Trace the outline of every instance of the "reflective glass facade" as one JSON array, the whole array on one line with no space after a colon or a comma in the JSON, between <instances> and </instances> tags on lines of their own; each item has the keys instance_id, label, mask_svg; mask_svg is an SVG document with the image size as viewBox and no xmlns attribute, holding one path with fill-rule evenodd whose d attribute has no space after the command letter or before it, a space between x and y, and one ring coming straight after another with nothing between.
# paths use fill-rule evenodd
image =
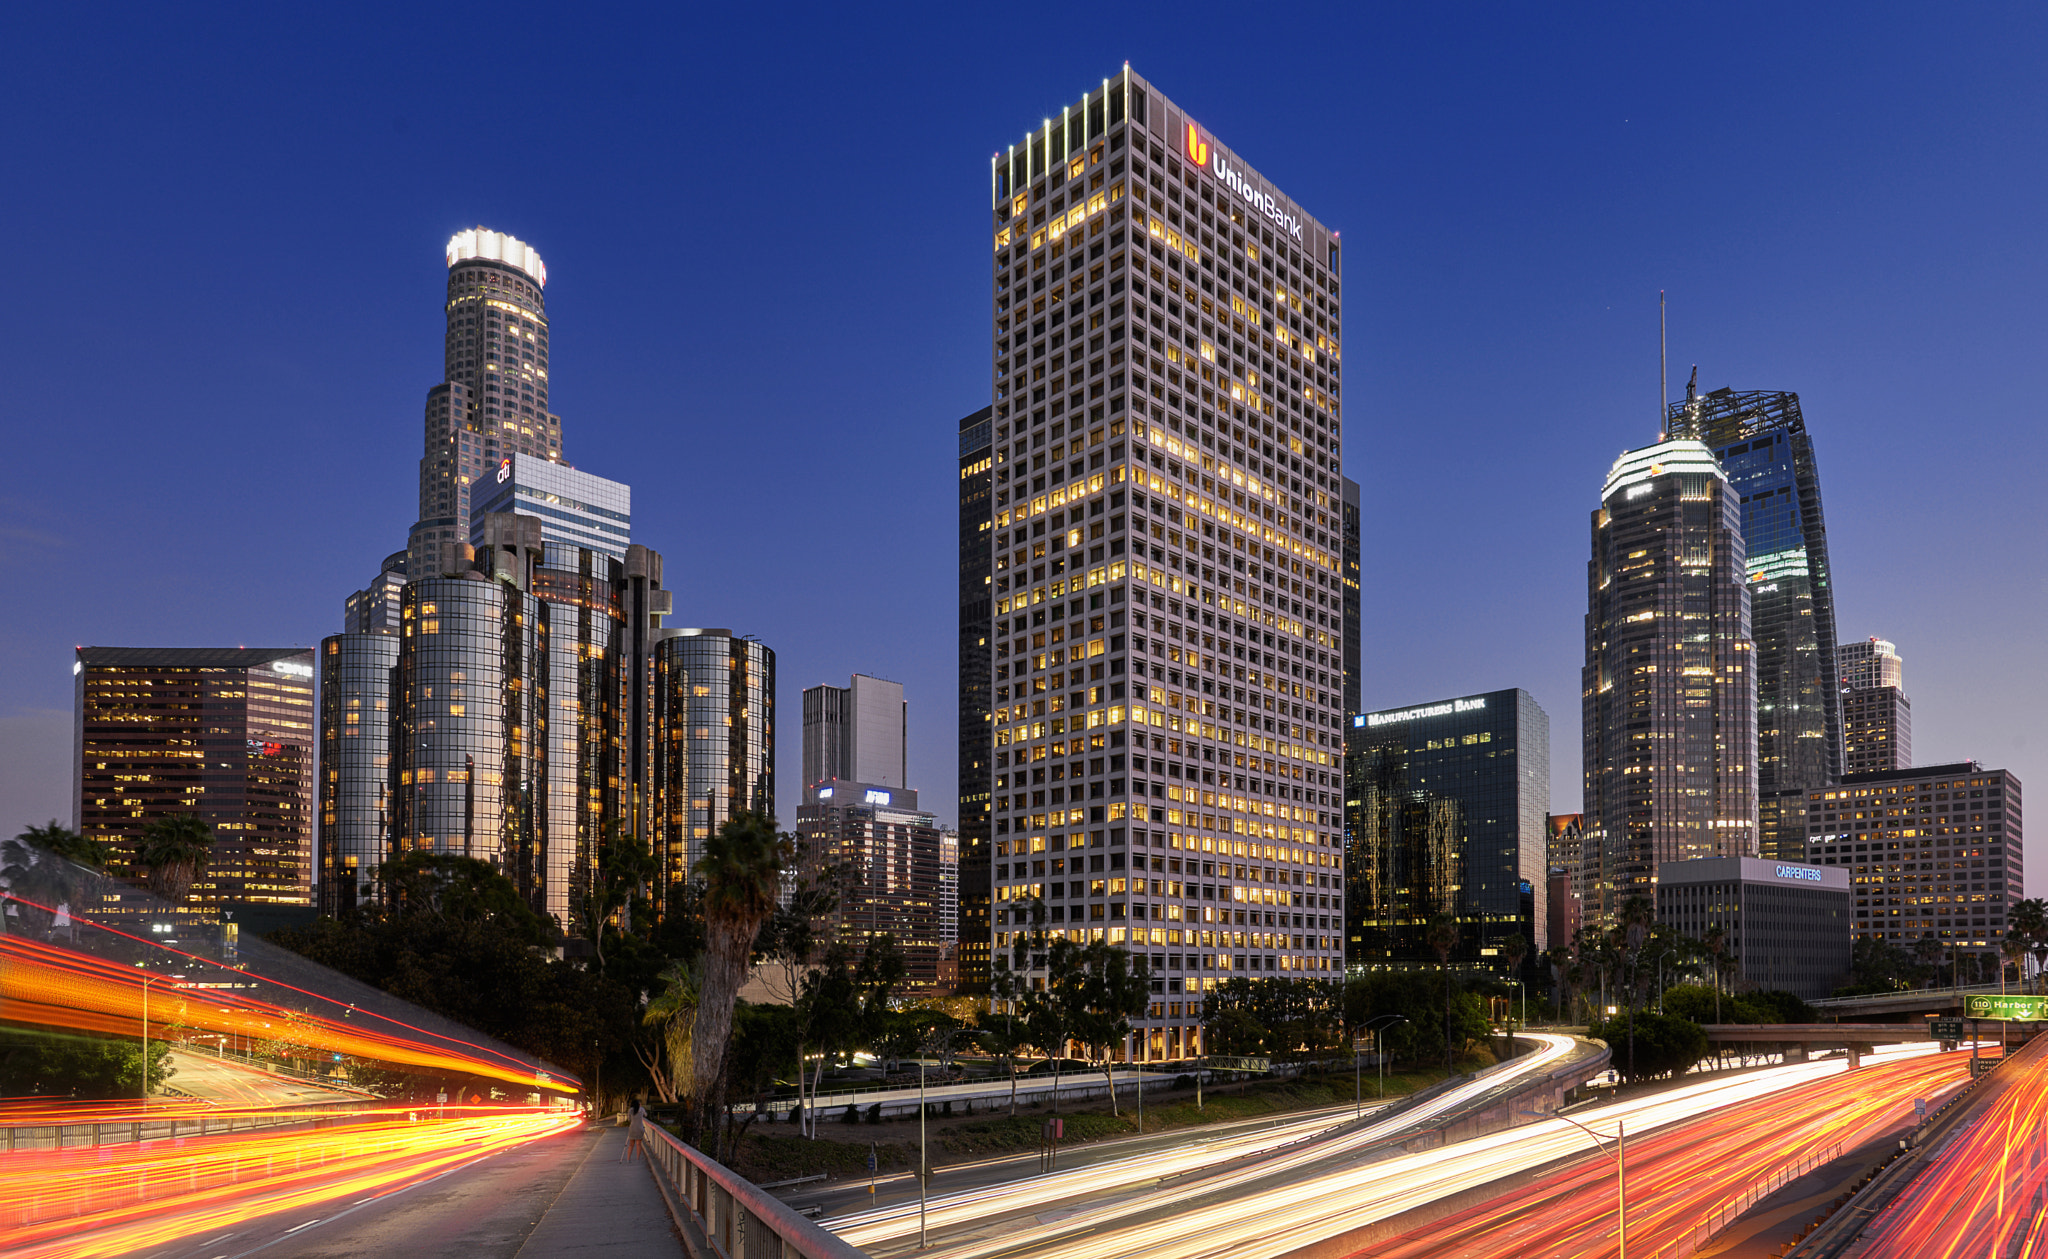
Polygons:
<instances>
[{"instance_id":1,"label":"reflective glass facade","mask_svg":"<svg viewBox=\"0 0 2048 1259\"><path fill-rule=\"evenodd\" d=\"M653 682L656 711L658 816L651 846L668 882L685 880L701 854L703 842L739 810L774 813L774 745L775 656L766 645L723 629L680 629L666 632L653 647Z\"/></svg>"},{"instance_id":2,"label":"reflective glass facade","mask_svg":"<svg viewBox=\"0 0 2048 1259\"><path fill-rule=\"evenodd\" d=\"M1757 700L1758 843L1761 854L1796 860L1803 854L1802 801L1807 790L1834 782L1842 775L1843 726L1839 703L1834 599L1815 455L1796 393L1769 391L1738 392L1724 388L1671 406L1668 425L1674 436L1696 438L1713 450L1740 504L1750 597Z\"/></svg>"},{"instance_id":3,"label":"reflective glass facade","mask_svg":"<svg viewBox=\"0 0 2048 1259\"><path fill-rule=\"evenodd\" d=\"M1451 960L1458 965L1506 970L1501 951L1509 935L1522 934L1532 953L1548 946L1548 885L1549 719L1528 693L1515 689L1354 716L1350 731L1346 910L1349 966L1370 969L1434 967L1438 959L1425 934L1433 917L1448 915L1461 934Z\"/></svg>"},{"instance_id":4,"label":"reflective glass facade","mask_svg":"<svg viewBox=\"0 0 2048 1259\"><path fill-rule=\"evenodd\" d=\"M1035 900L1046 904L1056 935L1118 944L1146 955L1156 993L1127 1052L1155 1060L1198 1052L1201 993L1234 975L1331 975L1342 969L1341 795L1343 650L1340 253L1336 237L1151 85L1127 69L996 155L991 167L993 479L992 634L993 948L998 966Z\"/></svg>"},{"instance_id":5,"label":"reflective glass facade","mask_svg":"<svg viewBox=\"0 0 2048 1259\"><path fill-rule=\"evenodd\" d=\"M1756 855L1755 682L1740 501L1709 449L1698 441L1676 438L1624 454L1608 474L1601 507L1592 516L1582 696L1586 913L1589 922L1610 923L1621 902L1634 895L1654 899L1655 869L1668 861Z\"/></svg>"},{"instance_id":6,"label":"reflective glass facade","mask_svg":"<svg viewBox=\"0 0 2048 1259\"><path fill-rule=\"evenodd\" d=\"M401 641L396 633L347 633L323 639L320 649L320 758L319 807L320 911L336 916L377 898L376 869L387 857L392 820L391 695Z\"/></svg>"},{"instance_id":7,"label":"reflective glass facade","mask_svg":"<svg viewBox=\"0 0 2048 1259\"><path fill-rule=\"evenodd\" d=\"M304 649L80 648L76 651L76 830L113 848L110 873L139 881L144 872L134 860L143 829L153 818L195 813L213 832L212 858L190 887L189 903L202 907L256 903L308 905L312 900L315 739L314 652Z\"/></svg>"},{"instance_id":8,"label":"reflective glass facade","mask_svg":"<svg viewBox=\"0 0 2048 1259\"><path fill-rule=\"evenodd\" d=\"M959 533L960 555L958 670L958 791L959 795L958 888L959 983L967 992L985 991L989 982L991 919L990 887L992 750L991 745L991 686L993 479L993 407L985 407L961 419L959 430Z\"/></svg>"}]
</instances>

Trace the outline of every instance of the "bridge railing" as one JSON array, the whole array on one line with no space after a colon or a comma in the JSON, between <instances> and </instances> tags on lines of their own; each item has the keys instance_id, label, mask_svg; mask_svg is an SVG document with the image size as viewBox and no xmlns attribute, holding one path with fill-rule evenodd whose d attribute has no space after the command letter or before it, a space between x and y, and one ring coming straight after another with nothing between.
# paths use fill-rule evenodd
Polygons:
<instances>
[{"instance_id":1,"label":"bridge railing","mask_svg":"<svg viewBox=\"0 0 2048 1259\"><path fill-rule=\"evenodd\" d=\"M649 1124L646 1149L664 1179L663 1190L690 1253L697 1259L866 1259L862 1252L798 1213L776 1198L654 1124Z\"/></svg>"}]
</instances>

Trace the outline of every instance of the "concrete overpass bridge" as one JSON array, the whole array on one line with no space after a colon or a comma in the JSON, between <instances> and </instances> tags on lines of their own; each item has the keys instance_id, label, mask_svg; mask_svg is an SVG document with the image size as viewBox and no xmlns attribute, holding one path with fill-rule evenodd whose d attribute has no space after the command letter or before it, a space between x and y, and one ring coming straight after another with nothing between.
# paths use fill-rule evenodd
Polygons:
<instances>
[{"instance_id":1,"label":"concrete overpass bridge","mask_svg":"<svg viewBox=\"0 0 2048 1259\"><path fill-rule=\"evenodd\" d=\"M1806 1004L1822 1017L1867 1019L1892 1017L1913 1018L1929 1015L1959 1016L1962 1012L1964 997L1974 994L2000 994L2001 986L1989 985L1941 988L1811 1000Z\"/></svg>"}]
</instances>

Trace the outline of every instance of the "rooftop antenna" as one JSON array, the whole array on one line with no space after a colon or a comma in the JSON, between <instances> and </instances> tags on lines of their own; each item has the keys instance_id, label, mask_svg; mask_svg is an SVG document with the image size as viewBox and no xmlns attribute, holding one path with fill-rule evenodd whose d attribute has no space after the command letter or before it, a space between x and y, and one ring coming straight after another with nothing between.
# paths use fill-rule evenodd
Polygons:
<instances>
[{"instance_id":1,"label":"rooftop antenna","mask_svg":"<svg viewBox=\"0 0 2048 1259\"><path fill-rule=\"evenodd\" d=\"M1659 441L1668 439L1667 419L1668 403L1668 354L1666 320L1666 299L1664 290L1660 290L1659 299L1660 343L1660 372Z\"/></svg>"}]
</instances>

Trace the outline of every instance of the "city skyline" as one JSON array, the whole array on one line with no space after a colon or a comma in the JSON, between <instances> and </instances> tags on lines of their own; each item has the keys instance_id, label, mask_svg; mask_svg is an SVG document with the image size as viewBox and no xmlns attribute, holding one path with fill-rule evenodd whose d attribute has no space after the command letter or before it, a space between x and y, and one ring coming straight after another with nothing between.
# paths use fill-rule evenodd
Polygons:
<instances>
[{"instance_id":1,"label":"city skyline","mask_svg":"<svg viewBox=\"0 0 2048 1259\"><path fill-rule=\"evenodd\" d=\"M618 246L619 213L480 184L417 201L410 191L362 211L363 233L322 228L365 272L301 296L263 203L234 218L234 241L194 231L129 261L150 285L190 294L203 271L216 271L213 300L142 339L138 359L191 374L222 437L168 453L145 421L124 415L145 391L125 365L92 377L80 356L111 316L51 291L44 261L26 263L25 302L52 315L12 344L41 353L12 363L31 464L52 472L9 500L17 570L57 592L58 611L43 626L9 625L0 695L9 768L0 799L17 825L65 816L63 766L38 749L45 732L69 727L65 662L69 643L315 642L333 628L335 607L393 547L392 522L413 519L418 488L387 455L416 436L420 383L434 373L415 307L436 290L434 253L449 234L481 222L519 237L556 262L549 300L573 302L576 319L558 349L576 362L558 406L574 428L569 463L636 482L647 537L678 541L714 531L678 622L732 624L774 641L794 682L867 670L904 679L909 702L940 713L951 694L950 626L923 627L863 590L827 637L809 627L797 567L923 573L939 562L936 495L940 424L973 408L986 349L953 332L987 296L979 246L961 234L941 263L911 269L926 297L945 273L942 370L878 428L864 402L852 419L875 436L861 466L918 468L888 501L756 528L739 519L747 501L691 472L690 457L740 462L761 439L788 453L777 493L812 499L843 450L844 410L812 407L805 387L770 379L771 402L735 411L729 385L684 388L657 419L633 404L729 341L675 359L621 298L650 264L676 274L685 261L659 242L643 254ZM2037 573L2003 591L1995 613L1967 626L1883 601L1880 578L1892 564L1927 569L1936 595L1982 585L1978 556L1950 556L1935 522L1971 517L2004 495L2023 518L1987 536L2025 536L2033 502L2003 468L1954 468L1932 493L1917 484L1929 416L1973 414L1995 434L2023 373L2010 364L1950 413L1929 404L1957 382L1924 377L1905 391L1875 344L1847 344L1848 329L1788 339L1784 312L1760 317L1754 296L1682 257L1687 242L1724 256L1733 243L1695 230L1667 252L1579 281L1544 347L1575 347L1538 386L1572 385L1578 397L1513 435L1479 426L1510 406L1515 371L1541 358L1494 326L1476 340L1454 322L1450 298L1430 298L1421 318L1435 356L1403 357L1416 337L1391 312L1413 308L1431 252L1406 218L1357 186L1334 188L1317 153L1342 122L1303 127L1195 61L1195 44L1145 48L1126 41L1133 61L1350 236L1353 262L1347 304L1355 448L1344 472L1361 482L1366 595L1363 706L1389 708L1428 696L1526 685L1558 720L1554 748L1574 743L1575 600L1579 508L1607 459L1654 436L1647 400L1652 290L1671 279L1675 358L1702 359L1702 384L1797 390L1828 463L1828 504L1844 641L1883 631L1915 658L1918 758L1930 763L1973 758L2026 776L2040 749L2016 746L2034 679L2003 689L1995 637L2020 633L2042 597ZM1092 48L1039 79L952 91L970 106L946 121L948 147L915 162L918 188L956 188L1018 112L1068 101L1108 57ZM146 502L169 485L191 536L117 607L74 595L65 554L121 543L138 525L116 507L82 520L65 506L107 497ZM270 342L232 306L257 293L300 304L361 380L341 384ZM1528 541L1530 559L1491 567L1495 588L1426 606L1386 597L1458 565L1500 531ZM954 740L927 721L911 746L909 776L951 822ZM96 460L63 438L79 404L102 408L137 440ZM805 290L809 335L832 331L861 308L836 285ZM331 500L345 485L361 508L319 535L290 512L300 499ZM14 209L16 225L92 275L84 240ZM1458 360L1501 359L1444 397L1429 368L1459 339ZM258 562L254 543L282 531L315 555L285 575ZM1554 756L1553 809L1571 809L1579 796L1568 756ZM1778 294L1824 327L1847 322L1799 305L1821 281L1810 271ZM1853 451L1873 429L1917 450L1911 461ZM1480 650L1509 606L1521 633L1509 653ZM1544 218L1478 232L1499 269L1509 239ZM1495 299L1526 314L1544 288L1520 278ZM1552 480L1546 497L1515 489L1504 466ZM364 140L365 152L409 145L395 127ZM1924 320L1885 324L1895 338L1925 337ZM780 811L793 817L798 775L785 774ZM1501 458L1472 466L1473 442L1492 441ZM631 441L647 449L630 463L601 453ZM166 210L181 233L201 200ZM1409 229L1403 253L1373 229ZM852 91L866 90L835 76L812 91ZM353 451L333 435L375 431ZM681 204L672 186L644 206ZM1441 213L1470 203L1462 193L1436 203ZM2008 449L2040 440L2015 428ZM820 374L849 366L834 350Z\"/></svg>"}]
</instances>

